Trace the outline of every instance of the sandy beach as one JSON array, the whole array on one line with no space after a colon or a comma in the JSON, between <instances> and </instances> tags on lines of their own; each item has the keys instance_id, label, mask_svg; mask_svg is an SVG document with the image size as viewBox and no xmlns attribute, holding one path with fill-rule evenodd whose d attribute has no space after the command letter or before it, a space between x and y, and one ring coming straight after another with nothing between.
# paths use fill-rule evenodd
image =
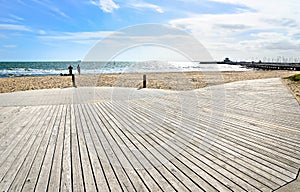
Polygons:
<instances>
[{"instance_id":1,"label":"sandy beach","mask_svg":"<svg viewBox=\"0 0 300 192\"><path fill-rule=\"evenodd\" d=\"M238 81L258 79L271 78L281 78L290 76L298 73L294 71L229 71L227 72L195 72L173 73L147 73L147 88L159 89L180 90L189 90L201 88L212 85L216 85L226 83ZM110 74L94 77L86 77L82 76L78 78L78 85L81 86L89 85L90 82L97 86L120 87L131 87L142 88L142 84L143 74Z\"/></svg>"},{"instance_id":2,"label":"sandy beach","mask_svg":"<svg viewBox=\"0 0 300 192\"><path fill-rule=\"evenodd\" d=\"M71 77L65 76L45 76L41 77L27 77L7 78L0 78L0 93L12 92L21 91L32 90L41 89L62 88L70 87L72 86Z\"/></svg>"},{"instance_id":3,"label":"sandy beach","mask_svg":"<svg viewBox=\"0 0 300 192\"><path fill-rule=\"evenodd\" d=\"M275 70L273 71L239 71L217 72L187 72L177 73L173 72L167 73L147 73L147 88L177 90L189 90L201 88L208 86L237 81L268 78L281 78L300 73L296 71L283 71ZM71 76L47 76L45 77L30 77L8 78L0 78L0 93L40 89L63 88L72 87ZM142 88L142 84L143 74L139 73L133 74L115 74L93 75L86 75L76 76L76 86L94 86L119 87L129 87ZM283 81L291 90L300 102L300 88L299 83L293 83L285 78Z\"/></svg>"}]
</instances>

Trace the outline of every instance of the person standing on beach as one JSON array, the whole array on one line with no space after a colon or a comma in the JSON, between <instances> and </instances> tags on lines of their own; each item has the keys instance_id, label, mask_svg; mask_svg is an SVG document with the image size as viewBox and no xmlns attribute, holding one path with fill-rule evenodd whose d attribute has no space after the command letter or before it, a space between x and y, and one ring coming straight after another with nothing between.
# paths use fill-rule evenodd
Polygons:
<instances>
[{"instance_id":1,"label":"person standing on beach","mask_svg":"<svg viewBox=\"0 0 300 192\"><path fill-rule=\"evenodd\" d=\"M68 67L69 71L69 75L73 75L72 74L73 67L71 65Z\"/></svg>"},{"instance_id":2,"label":"person standing on beach","mask_svg":"<svg viewBox=\"0 0 300 192\"><path fill-rule=\"evenodd\" d=\"M77 69L79 76L80 74L80 65L78 64Z\"/></svg>"}]
</instances>

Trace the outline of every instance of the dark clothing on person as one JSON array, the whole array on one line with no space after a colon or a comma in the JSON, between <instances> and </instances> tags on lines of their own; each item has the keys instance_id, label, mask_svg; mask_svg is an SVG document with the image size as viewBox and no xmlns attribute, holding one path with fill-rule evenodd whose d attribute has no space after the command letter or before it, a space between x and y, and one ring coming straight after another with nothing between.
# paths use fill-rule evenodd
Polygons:
<instances>
[{"instance_id":1,"label":"dark clothing on person","mask_svg":"<svg viewBox=\"0 0 300 192\"><path fill-rule=\"evenodd\" d=\"M69 71L69 75L73 75L72 74L73 67L71 65L68 67Z\"/></svg>"},{"instance_id":2,"label":"dark clothing on person","mask_svg":"<svg viewBox=\"0 0 300 192\"><path fill-rule=\"evenodd\" d=\"M81 72L80 69L80 65L79 66L78 64L77 69L79 76Z\"/></svg>"}]
</instances>

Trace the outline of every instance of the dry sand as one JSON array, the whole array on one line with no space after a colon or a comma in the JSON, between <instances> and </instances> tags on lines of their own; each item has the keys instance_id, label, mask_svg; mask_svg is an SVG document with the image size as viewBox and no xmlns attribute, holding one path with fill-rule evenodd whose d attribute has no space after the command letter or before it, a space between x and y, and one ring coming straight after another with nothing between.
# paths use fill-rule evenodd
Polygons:
<instances>
[{"instance_id":1,"label":"dry sand","mask_svg":"<svg viewBox=\"0 0 300 192\"><path fill-rule=\"evenodd\" d=\"M300 73L296 71L281 71L277 70L271 71L266 71L260 70L258 71L249 71L211 72L193 72L171 73L147 73L147 88L178 90L188 90L202 88L207 86L237 81L257 79L268 78L280 78L289 76ZM29 90L40 89L61 88L72 87L71 76L48 76L46 77L31 77L9 78L0 78L0 93ZM133 74L115 74L93 75L86 75L76 76L76 86L95 86L122 87L132 87L141 88L142 84L143 74L139 73ZM293 83L285 79L283 81L291 90L300 102L300 92L299 83Z\"/></svg>"},{"instance_id":2,"label":"dry sand","mask_svg":"<svg viewBox=\"0 0 300 192\"><path fill-rule=\"evenodd\" d=\"M182 90L189 90L201 88L211 85L215 85L237 81L258 79L269 78L280 78L290 76L298 73L294 71L244 71L240 72L235 71L231 72L195 72L173 73L147 73L147 88L161 89ZM141 88L142 84L143 74L112 74L110 75L103 75L95 77L94 78L81 76L78 80L78 84L83 86L91 84L99 86L120 87L132 87ZM85 78L90 79L89 83Z\"/></svg>"},{"instance_id":3,"label":"dry sand","mask_svg":"<svg viewBox=\"0 0 300 192\"><path fill-rule=\"evenodd\" d=\"M7 78L0 78L0 93L31 90L40 89L62 88L70 87L72 86L71 77L67 76L47 76L43 77L27 77Z\"/></svg>"}]
</instances>

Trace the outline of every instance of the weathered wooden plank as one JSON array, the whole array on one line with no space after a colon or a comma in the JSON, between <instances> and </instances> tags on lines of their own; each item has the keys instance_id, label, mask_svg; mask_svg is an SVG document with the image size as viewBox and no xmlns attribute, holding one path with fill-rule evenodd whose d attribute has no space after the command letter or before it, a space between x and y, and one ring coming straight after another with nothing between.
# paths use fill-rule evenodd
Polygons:
<instances>
[{"instance_id":1,"label":"weathered wooden plank","mask_svg":"<svg viewBox=\"0 0 300 192\"><path fill-rule=\"evenodd\" d=\"M84 187L83 173L81 160L80 155L79 142L77 130L77 118L75 118L75 105L71 105L71 156L72 170L71 168L72 174L72 191L76 191L80 192L85 190Z\"/></svg>"},{"instance_id":2,"label":"weathered wooden plank","mask_svg":"<svg viewBox=\"0 0 300 192\"><path fill-rule=\"evenodd\" d=\"M247 128L242 125L237 125L232 123L226 122L224 122L225 125L229 125L230 127L230 132L236 132L232 135L237 135L241 138L245 138L250 142L254 144L258 144L263 147L267 148L269 151L269 153L266 152L263 154L271 154L275 156L277 152L278 153L285 155L289 157L299 157L300 153L297 151L297 147L293 147L293 145L291 144L285 144L284 141L277 140L276 138L270 138L266 135L260 135L257 133L251 133L241 129L245 129ZM284 164L288 164L294 167L293 171L299 167L300 165L292 159L286 158L280 158L280 160L284 162L283 163L279 162L278 163ZM275 158L271 158L275 160L277 159ZM272 153L270 153L271 149Z\"/></svg>"},{"instance_id":3,"label":"weathered wooden plank","mask_svg":"<svg viewBox=\"0 0 300 192\"><path fill-rule=\"evenodd\" d=\"M54 191L58 189L60 189L61 174L63 157L64 137L65 133L66 121L66 113L67 107L68 106L64 105L62 110L60 122L58 126L58 130L55 146L51 168L51 172L50 172L47 190L50 191Z\"/></svg>"},{"instance_id":4,"label":"weathered wooden plank","mask_svg":"<svg viewBox=\"0 0 300 192\"><path fill-rule=\"evenodd\" d=\"M294 130L285 128L281 126L275 125L270 126L270 124L263 123L260 121L256 119L248 117L246 117L243 115L238 115L235 113L228 113L226 114L227 118L228 118L232 119L233 123L235 121L239 121L240 123L244 123L245 125L244 127L240 127L241 129L253 134L254 135L258 137L265 137L270 139L270 141L277 141L283 145L298 148L296 147L300 144L299 140L289 138L289 136L296 136L293 134L297 131ZM287 131L285 132L282 131Z\"/></svg>"},{"instance_id":5,"label":"weathered wooden plank","mask_svg":"<svg viewBox=\"0 0 300 192\"><path fill-rule=\"evenodd\" d=\"M39 132L36 136L33 143L31 144L30 149L27 154L25 158L21 158L19 155L18 158L19 160L24 159L21 166L18 171L18 172L10 185L8 190L11 191L21 191L21 190L23 186L26 181L26 178L28 174L33 163L35 157L41 145L42 145L41 142L43 139L47 130L46 128L50 122L52 116L50 115L54 113L54 108L53 106L49 106L49 110L45 115L46 119L40 119L40 124L41 125L37 126L37 130L39 130ZM25 148L23 148L22 151L25 151Z\"/></svg>"},{"instance_id":6,"label":"weathered wooden plank","mask_svg":"<svg viewBox=\"0 0 300 192\"><path fill-rule=\"evenodd\" d=\"M2 146L5 144L9 145L8 141L12 140L8 138L10 137L11 138L15 137L25 124L27 122L28 118L32 118L32 111L39 109L36 107L29 107L31 108L25 107L19 107L13 106L15 107L0 107L0 109L2 109L0 113L1 114L0 119L0 141L2 141L0 144L0 155L5 148Z\"/></svg>"},{"instance_id":7,"label":"weathered wooden plank","mask_svg":"<svg viewBox=\"0 0 300 192\"><path fill-rule=\"evenodd\" d=\"M38 130L35 129L35 126L38 126L40 119L44 117L44 113L40 113L36 118L32 119L31 120L29 124L27 124L27 128L22 133L25 135L20 135L14 140L17 140L13 143L12 148L8 148L8 152L7 150L0 158L0 178L1 184L7 183L4 178L8 171L10 172L14 172L17 165L13 162L15 162L17 157L21 154L21 156L23 155L27 156L26 155L25 151L21 151L23 150L23 148L29 149L27 148L29 147L33 137L34 137ZM24 159L19 159L22 160Z\"/></svg>"},{"instance_id":8,"label":"weathered wooden plank","mask_svg":"<svg viewBox=\"0 0 300 192\"><path fill-rule=\"evenodd\" d=\"M11 154L14 158L14 160L10 160L11 164L11 165L5 174L5 176L1 179L0 188L4 190L4 191L8 190L9 186L12 184L9 182L14 180L14 179L21 169L21 168L24 163L24 160L29 159L32 157L28 157L28 153L30 153L30 150L34 144L34 143L39 135L43 133L42 127L43 123L43 122L47 117L47 111L46 113L42 115L39 119L34 122L36 123L32 126L37 128L27 137L29 138L24 139L24 144L23 142L20 146L16 147L14 152L17 152Z\"/></svg>"},{"instance_id":9,"label":"weathered wooden plank","mask_svg":"<svg viewBox=\"0 0 300 192\"><path fill-rule=\"evenodd\" d=\"M6 158L16 146L23 138L22 139L22 135L26 135L29 130L31 130L32 126L31 126L39 116L39 115L43 113L44 109L42 108L30 108L28 112L26 113L31 115L29 116L22 121L21 124L11 125L10 125L9 129L11 130L8 136L1 139L1 143L0 144L1 148L0 163L1 165L2 159ZM33 112L37 115L35 116L32 115ZM14 130L15 128L15 132Z\"/></svg>"},{"instance_id":10,"label":"weathered wooden plank","mask_svg":"<svg viewBox=\"0 0 300 192\"><path fill-rule=\"evenodd\" d=\"M165 129L160 129L160 131L156 133L157 132L152 133L158 138L162 138L159 140L163 141L167 141L171 138L169 137L171 136L172 138L173 139L169 140L172 143L172 147L171 147L170 151L177 151L183 156L182 161L186 161L187 158L190 162L185 162L188 163L193 162L193 165L191 165L188 167L197 165L194 163L198 161L197 166L198 166L205 170L205 174L207 175L207 173L211 174L211 176L204 177L206 178L204 179L209 179L212 175L215 176L216 176L219 174L219 177L218 178L222 180L222 176L217 172L209 167L207 165L207 160L205 161L199 162L199 160L195 159L192 155L192 153L188 154L185 155L187 156L184 156L187 146L184 145L180 147L180 146L176 146L176 144L178 141L177 135L172 134L170 135L168 135L167 131L170 133L169 129L166 127L163 128ZM214 180L210 180L210 183L217 188L222 191L229 190L229 189L225 187L224 188L220 182L219 184L217 183L221 181ZM226 186L229 186L229 183L232 181L227 180L226 183L227 183ZM176 139L176 142L173 142L173 140L175 141ZM194 159L191 161L189 160ZM167 126L167 124L164 125ZM156 128L154 127L153 127L154 129ZM155 129L158 130L158 128ZM175 132L177 131L175 130L174 130ZM181 148L181 147L183 147L185 148ZM187 139L189 138L184 138ZM223 181L224 183L224 178Z\"/></svg>"},{"instance_id":11,"label":"weathered wooden plank","mask_svg":"<svg viewBox=\"0 0 300 192\"><path fill-rule=\"evenodd\" d=\"M88 133L86 126L86 122L87 120L84 116L82 112L82 106L80 105L76 105L75 116L77 119L77 125L76 123L78 137L81 162L83 171L83 175L84 185L86 191L98 191L96 183L94 176L94 171L91 163L90 150L88 147L88 142L92 142L90 140L86 140L86 136Z\"/></svg>"},{"instance_id":12,"label":"weathered wooden plank","mask_svg":"<svg viewBox=\"0 0 300 192\"><path fill-rule=\"evenodd\" d=\"M202 191L223 191L234 190L269 191L277 188L294 178L300 163L299 145L300 141L298 124L300 123L299 106L286 89L275 80L261 80L223 85L226 89L226 105L211 100L211 92L209 88L188 92L140 90L132 94L133 89L123 88L99 88L71 89L62 93L77 93L76 104L71 105L67 95L54 101L54 94L47 98L42 90L37 93L44 96L34 103L32 97L28 91L28 101L18 93L18 97L6 105L18 102L38 105L26 107L0 107L0 163L1 189L15 191L51 190L74 191L92 190L97 191L120 191L124 190L139 191ZM60 103L65 105L41 106L42 103ZM6 117L16 109L17 115L11 118ZM215 124L214 120L222 120L222 124ZM271 93L273 100L269 99Z\"/></svg>"},{"instance_id":13,"label":"weathered wooden plank","mask_svg":"<svg viewBox=\"0 0 300 192\"><path fill-rule=\"evenodd\" d=\"M66 110L66 121L64 129L65 134L64 135L63 142L62 163L61 174L60 187L61 191L67 192L72 191L72 171L71 148L71 109L70 105L67 105Z\"/></svg>"},{"instance_id":14,"label":"weathered wooden plank","mask_svg":"<svg viewBox=\"0 0 300 192\"><path fill-rule=\"evenodd\" d=\"M261 189L262 190L266 190L266 189L270 190L270 188L268 188L264 185L256 180L237 170L233 167L229 166L227 166L227 163L221 162L217 159L207 153L202 151L201 148L196 148L192 149L189 143L186 143L186 145L185 149L181 149L181 154L190 160L198 166L205 169L224 185L235 191L237 191L242 190L236 187L239 186L243 187L245 190L249 191L253 191ZM182 142L186 142L186 139L183 139ZM180 140L178 137L178 141Z\"/></svg>"},{"instance_id":15,"label":"weathered wooden plank","mask_svg":"<svg viewBox=\"0 0 300 192\"><path fill-rule=\"evenodd\" d=\"M229 133L226 136L226 141L230 141L234 143L238 143L240 145L237 147L241 147L245 150L243 151L248 151L253 154L261 154L272 153L280 158L284 158L289 156L287 156L279 153L275 151L273 151L267 148L261 147L260 145L251 143L251 142L245 140L238 137L230 136ZM290 178L288 178L292 173L281 167L275 164L272 164L271 166L274 170L278 170L279 171L283 174L282 177L282 178L286 178L287 180ZM222 135L224 132L226 131L222 131ZM289 158L295 160L291 157L289 157ZM261 159L259 158L254 158L257 159ZM265 154L264 156L266 156Z\"/></svg>"},{"instance_id":16,"label":"weathered wooden plank","mask_svg":"<svg viewBox=\"0 0 300 192\"><path fill-rule=\"evenodd\" d=\"M293 114L293 112L283 112L282 110L280 114L279 114L273 110L270 110L268 113L266 112L268 108L271 109L275 107L276 106L264 106L260 111L254 110L250 110L254 107L252 105L240 107L244 104L243 103L239 104L239 107L235 107L230 105L227 108L228 114L232 114L237 115L243 119L248 120L256 121L259 124L261 124L265 126L266 130L271 130L271 131L275 128L280 127L278 128L284 127L288 127L293 128L295 131L298 123L299 125L299 121L297 117L297 114ZM291 111L297 111L297 109L293 108L287 110ZM271 117L267 118L268 114L273 114ZM288 117L286 117L286 113L289 113ZM272 118L272 117L276 117L277 118Z\"/></svg>"},{"instance_id":17,"label":"weathered wooden plank","mask_svg":"<svg viewBox=\"0 0 300 192\"><path fill-rule=\"evenodd\" d=\"M125 126L121 124L112 116L111 112L113 112L109 109L108 109L103 106L102 106L98 108L99 112L100 115L101 113L101 118L109 124L113 130L111 131L114 138L118 139L118 142L121 147L120 148L126 157L125 157L127 162L123 162L122 166L126 169L125 170L129 172L132 180L133 180L135 187L137 191L141 190L145 191L150 189L157 190L161 190L161 187L153 180L153 176L148 174L149 173L141 163L137 156L139 154L136 154L132 153L132 149L133 145L129 145L133 141L130 141L126 138L124 138L124 132L119 132L119 130ZM163 181L162 178L161 181Z\"/></svg>"},{"instance_id":18,"label":"weathered wooden plank","mask_svg":"<svg viewBox=\"0 0 300 192\"><path fill-rule=\"evenodd\" d=\"M46 125L46 130L47 130L42 140L36 155L35 155L33 163L31 165L30 170L26 177L26 181L23 185L22 187L22 191L34 191L35 187L39 177L41 168L43 165L44 160L46 151L48 147L51 134L54 127L54 125L57 120L57 118L60 108L59 106L54 106L54 110L53 114L49 115L51 116L50 124Z\"/></svg>"},{"instance_id":19,"label":"weathered wooden plank","mask_svg":"<svg viewBox=\"0 0 300 192\"><path fill-rule=\"evenodd\" d=\"M255 186L261 186L260 189L263 189L265 185L266 186L272 189L276 188L281 185L276 183L271 180L272 177L273 176L266 172L260 171L258 169L247 162L242 160L237 156L232 155L216 147L215 146L205 142L199 142L194 145L190 146L193 147L196 151L198 147L206 148L206 149L204 153L205 154L199 153L199 155L205 155L218 164L222 166L226 169L230 169L233 171L237 171L242 172L239 174L244 174L243 178L247 181L250 176L250 181L254 179L260 182L261 183L256 183ZM227 167L230 166L230 168Z\"/></svg>"},{"instance_id":20,"label":"weathered wooden plank","mask_svg":"<svg viewBox=\"0 0 300 192\"><path fill-rule=\"evenodd\" d=\"M97 149L95 145L95 140L98 140L97 136L96 138L97 133L95 132L95 128L98 128L97 123L91 108L87 105L83 105L84 110L83 111L86 120L85 135L87 139L89 147L90 157L91 155L91 160L94 172L95 180L96 180L97 188L100 191L106 191L110 190L110 187L107 178L107 174L104 169L103 162L101 162L101 160L103 153L102 154L100 158Z\"/></svg>"},{"instance_id":21,"label":"weathered wooden plank","mask_svg":"<svg viewBox=\"0 0 300 192\"><path fill-rule=\"evenodd\" d=\"M167 155L167 154L172 156L172 152L165 150L167 149L162 148L160 149L163 150L158 152L164 154L162 155ZM155 139L151 138L150 139L150 143L153 143L153 140L155 144L154 147L153 145L148 147L151 148L155 148L155 145L159 146L159 142L162 142L160 141L156 141ZM206 190L211 190L213 189L211 185L210 187L207 182L204 182L199 185L207 187L206 188ZM132 126L137 126L133 123L135 123L134 120L133 116L131 116L134 114L131 114L130 118L133 118L133 119L131 119L132 124L133 122ZM149 138L145 137L147 138L143 138L149 142ZM118 106L118 110L121 110L120 106ZM172 159L176 159L175 155L174 157L173 155ZM166 185L167 187L166 183L163 187L167 188ZM188 169L193 170L192 168L188 168ZM164 178L167 179L167 180L172 178ZM165 161L168 162L170 162L170 160ZM185 172L185 169L182 171ZM135 130L131 131L134 132L134 131ZM174 163L173 160L172 162ZM123 114L125 114L124 112ZM198 182L197 184L199 184ZM199 183L199 180L198 181Z\"/></svg>"},{"instance_id":22,"label":"weathered wooden plank","mask_svg":"<svg viewBox=\"0 0 300 192\"><path fill-rule=\"evenodd\" d=\"M131 127L136 126L135 129L144 129L139 126L141 125L128 124L133 120L128 118L128 116L123 113L122 109L122 105L117 105L117 103L113 103L118 110L113 113L111 117L118 126L121 133L118 135L126 135L127 140L129 141L124 143L132 143L140 151L136 154L142 159L143 166L144 169L149 170L149 174L154 175L151 177L155 178L156 182L161 183L160 186L168 186L168 184L161 182L166 179L167 179L174 188L180 191L187 190L187 184L189 187L189 189L196 189L196 185L188 180L183 183L182 182L184 179L183 175L179 172L175 172L176 168L175 166L169 163L167 159L158 152L154 155L149 149L154 149L153 146L149 145L143 138L140 134L133 134L137 131L131 130ZM138 118L134 117L135 120L138 120ZM152 171L155 169L157 172ZM122 124L118 123L122 121ZM112 107L111 105L108 106Z\"/></svg>"},{"instance_id":23,"label":"weathered wooden plank","mask_svg":"<svg viewBox=\"0 0 300 192\"><path fill-rule=\"evenodd\" d=\"M63 116L62 115L64 106L62 105L58 106L60 107L58 114L57 120L54 124L49 141L48 146L45 152L45 156L44 157L43 162L39 175L35 188L36 191L45 191L48 189L49 185L49 181L51 174L54 157L55 153L55 149L58 135L60 130L59 131L59 127L63 118Z\"/></svg>"},{"instance_id":24,"label":"weathered wooden plank","mask_svg":"<svg viewBox=\"0 0 300 192\"><path fill-rule=\"evenodd\" d=\"M228 145L228 143L226 139L226 137L224 137L224 140L222 137L217 139L204 132L203 131L203 136L209 138L213 139L212 141L213 145L221 148L223 153L236 151L239 147L236 143ZM238 156L236 157L240 157L246 160L244 161L248 163L250 162L254 162L255 165L257 165L263 169L266 169L266 172L273 172L276 177L277 179L277 175L281 173L277 172L274 172L277 169L275 169L271 171L270 170L269 168L264 166L260 166L260 164L257 164L255 156L254 155L254 161L252 160L251 159L253 156L250 155L250 159L249 158L249 154L244 152L244 150L238 151L239 152L234 154ZM259 163L261 160L262 159L259 159ZM202 141L200 137L200 142ZM267 164L268 166L271 164ZM194 136L198 137L197 135ZM241 152L242 154L238 153ZM262 162L264 162L263 160ZM220 134L219 135L220 137Z\"/></svg>"},{"instance_id":25,"label":"weathered wooden plank","mask_svg":"<svg viewBox=\"0 0 300 192\"><path fill-rule=\"evenodd\" d=\"M105 147L105 149L109 149L111 150L109 154L109 163L111 163L115 170L121 182L121 185L123 189L131 191L135 191L136 190L132 180L130 178L128 174L125 169L126 165L125 166L121 163L126 163L127 159L126 158L120 149L120 148L114 137L111 134L110 129L112 129L111 125L108 123L107 119L103 119L102 123L105 125L99 130L101 130L102 138L105 138L103 144ZM127 165L128 167L128 163L127 161Z\"/></svg>"},{"instance_id":26,"label":"weathered wooden plank","mask_svg":"<svg viewBox=\"0 0 300 192\"><path fill-rule=\"evenodd\" d=\"M91 133L91 137L94 144L97 155L98 161L99 161L105 177L104 179L106 180L109 190L114 191L118 191L122 190L120 181L112 164L110 163L109 156L108 152L110 151L109 146L105 145L104 144L105 137L103 135L100 130L104 125L97 115L99 115L92 112L92 117L95 121L91 121L95 123L90 129Z\"/></svg>"}]
</instances>

